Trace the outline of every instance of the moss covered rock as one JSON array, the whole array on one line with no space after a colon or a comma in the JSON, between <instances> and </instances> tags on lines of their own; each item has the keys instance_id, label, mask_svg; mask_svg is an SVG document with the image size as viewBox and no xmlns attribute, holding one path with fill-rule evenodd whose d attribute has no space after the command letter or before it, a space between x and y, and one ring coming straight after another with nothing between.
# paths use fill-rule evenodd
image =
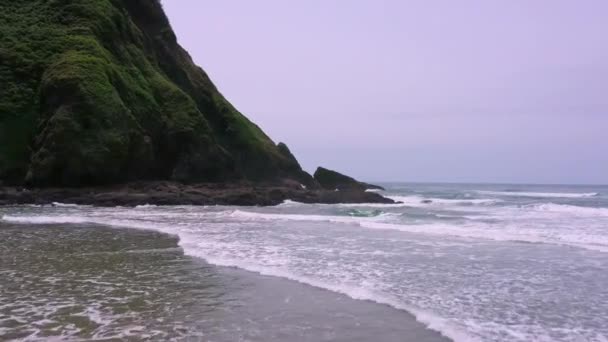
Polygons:
<instances>
[{"instance_id":1,"label":"moss covered rock","mask_svg":"<svg viewBox=\"0 0 608 342\"><path fill-rule=\"evenodd\" d=\"M264 132L235 109L219 92L202 69L196 66L186 51L180 47L158 0L0 0L0 179L7 183L27 183L40 186L76 186L114 183L135 180L170 179L186 182L242 180L267 181L281 178L308 179L285 145L276 145Z\"/></svg>"}]
</instances>

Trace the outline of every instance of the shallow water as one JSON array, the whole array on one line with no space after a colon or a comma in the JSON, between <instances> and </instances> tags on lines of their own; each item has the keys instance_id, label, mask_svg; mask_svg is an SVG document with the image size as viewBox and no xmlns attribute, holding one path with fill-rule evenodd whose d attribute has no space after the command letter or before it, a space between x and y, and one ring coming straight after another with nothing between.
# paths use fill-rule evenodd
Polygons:
<instances>
[{"instance_id":1,"label":"shallow water","mask_svg":"<svg viewBox=\"0 0 608 342\"><path fill-rule=\"evenodd\" d=\"M384 341L403 341L404 337L417 341L439 342L443 340L438 334L428 331L411 316L387 306L353 300L343 295L274 277L267 277L236 269L213 266L200 259L184 255L175 237L152 231L114 228L91 225L53 225L25 226L0 223L0 290L0 340L112 340L265 341L368 341L381 334Z\"/></svg>"},{"instance_id":2,"label":"shallow water","mask_svg":"<svg viewBox=\"0 0 608 342\"><path fill-rule=\"evenodd\" d=\"M222 266L232 266L274 277L290 279L360 299L387 304L398 310L388 311L380 321L408 311L429 328L458 341L606 341L608 337L608 187L597 186L460 185L439 184L387 184L387 195L405 203L396 205L310 205L288 202L275 207L259 208L180 206L176 207L100 208L63 206L49 207L16 207L0 209L4 222L26 224L97 224L148 229L176 235L185 254Z\"/></svg>"}]
</instances>

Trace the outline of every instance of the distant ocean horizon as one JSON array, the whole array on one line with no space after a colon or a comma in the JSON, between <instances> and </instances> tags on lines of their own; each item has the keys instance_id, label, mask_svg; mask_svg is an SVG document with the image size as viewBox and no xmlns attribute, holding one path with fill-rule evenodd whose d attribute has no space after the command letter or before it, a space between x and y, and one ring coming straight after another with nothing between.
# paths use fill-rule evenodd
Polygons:
<instances>
[{"instance_id":1,"label":"distant ocean horizon","mask_svg":"<svg viewBox=\"0 0 608 342\"><path fill-rule=\"evenodd\" d=\"M99 208L58 203L53 206L17 206L0 208L0 222L25 229L39 227L36 234L43 234L43 227L74 227L105 226L148 230L177 237L184 254L217 266L234 268L322 289L360 301L387 305L396 311L384 311L364 320L369 324L405 320L395 312L410 313L426 328L439 334L426 340L440 340L440 335L455 341L607 341L608 334L608 185L579 185L379 182L387 189L380 193L401 203L395 204L306 204L290 201L271 207L193 206L141 206L134 208ZM112 306L87 299L103 320L92 330L101 334L115 328L129 313L135 321L140 313L117 310ZM331 330L335 339L348 335L349 328L330 320L318 326ZM18 291L11 297L0 297L0 305L14 304ZM50 299L41 294L38 302L53 306ZM294 327L283 335L286 339L297 334ZM194 336L190 326L180 337ZM264 330L256 338L249 339L264 341ZM7 250L6 242L0 242L0 250ZM375 339L382 340L382 333L376 333ZM167 332L158 327L160 337ZM17 319L28 321L25 314Z\"/></svg>"}]
</instances>

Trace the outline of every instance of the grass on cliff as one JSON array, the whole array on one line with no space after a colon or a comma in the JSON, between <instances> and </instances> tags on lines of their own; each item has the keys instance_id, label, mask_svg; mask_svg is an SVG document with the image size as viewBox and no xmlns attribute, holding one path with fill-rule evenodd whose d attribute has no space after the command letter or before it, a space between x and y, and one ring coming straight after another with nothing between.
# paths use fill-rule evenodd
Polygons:
<instances>
[{"instance_id":1,"label":"grass on cliff","mask_svg":"<svg viewBox=\"0 0 608 342\"><path fill-rule=\"evenodd\" d=\"M186 179L211 180L234 174L232 168L254 178L263 178L282 168L291 168L294 161L282 155L274 144L258 127L243 116L218 92L204 73L178 47L167 20L157 0L0 0L0 180L18 182L26 178L36 184L68 184L72 185L115 182L132 178L171 178L177 174Z\"/></svg>"},{"instance_id":2,"label":"grass on cliff","mask_svg":"<svg viewBox=\"0 0 608 342\"><path fill-rule=\"evenodd\" d=\"M187 143L188 134L209 135L208 126L190 98L158 71L146 56L140 45L144 38L139 30L118 7L106 0L56 1L12 1L1 0L0 7L0 130L0 178L16 178L23 175L31 159L36 173L30 176L37 178L75 177L98 177L110 180L120 177L130 158L146 161L150 156L133 155L133 145L146 145L146 134L168 136L158 141L166 149L165 141L174 141L173 151L166 151L167 155L174 154ZM30 146L42 148L31 155ZM139 153L149 154L148 147ZM100 173L100 168L109 170Z\"/></svg>"}]
</instances>

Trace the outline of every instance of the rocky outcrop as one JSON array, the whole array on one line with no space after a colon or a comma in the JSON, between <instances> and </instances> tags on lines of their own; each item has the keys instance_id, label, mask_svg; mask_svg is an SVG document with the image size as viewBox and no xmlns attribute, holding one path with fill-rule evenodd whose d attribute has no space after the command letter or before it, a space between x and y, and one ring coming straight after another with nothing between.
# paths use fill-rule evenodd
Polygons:
<instances>
[{"instance_id":1,"label":"rocky outcrop","mask_svg":"<svg viewBox=\"0 0 608 342\"><path fill-rule=\"evenodd\" d=\"M322 167L318 167L313 176L322 188L329 190L338 190L342 191L347 190L355 190L364 191L370 189L383 190L385 189L379 186L358 181L353 178L334 171Z\"/></svg>"},{"instance_id":2,"label":"rocky outcrop","mask_svg":"<svg viewBox=\"0 0 608 342\"><path fill-rule=\"evenodd\" d=\"M314 190L304 189L297 183L290 184L260 185L246 182L242 183L219 184L215 183L186 185L182 183L168 182L138 182L129 184L98 187L60 188L45 188L27 189L12 187L0 188L0 205L15 204L29 204L48 205L56 202L74 204L104 206L132 206L148 204L163 205L277 205L288 199L304 203L396 203L392 200L375 193L353 190L338 191L319 189Z\"/></svg>"}]
</instances>

